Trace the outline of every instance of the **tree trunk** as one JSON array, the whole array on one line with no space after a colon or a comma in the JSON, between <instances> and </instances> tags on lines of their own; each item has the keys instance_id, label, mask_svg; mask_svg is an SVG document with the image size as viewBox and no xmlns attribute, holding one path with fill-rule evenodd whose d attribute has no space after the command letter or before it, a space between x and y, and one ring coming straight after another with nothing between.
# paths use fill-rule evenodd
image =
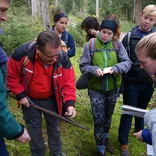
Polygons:
<instances>
[{"instance_id":1,"label":"tree trunk","mask_svg":"<svg viewBox=\"0 0 156 156\"><path fill-rule=\"evenodd\" d=\"M43 25L45 28L49 28L50 26L50 21L49 6L49 0L33 0L31 1L32 9L32 17L33 15L36 19L37 21L40 17L41 19L42 17Z\"/></svg>"},{"instance_id":2,"label":"tree trunk","mask_svg":"<svg viewBox=\"0 0 156 156\"><path fill-rule=\"evenodd\" d=\"M55 0L55 7L57 7L59 3L59 0Z\"/></svg>"},{"instance_id":3,"label":"tree trunk","mask_svg":"<svg viewBox=\"0 0 156 156\"><path fill-rule=\"evenodd\" d=\"M136 5L136 0L134 0L133 7L133 19L132 19L134 23L135 21L135 17L136 7L135 9Z\"/></svg>"},{"instance_id":4,"label":"tree trunk","mask_svg":"<svg viewBox=\"0 0 156 156\"><path fill-rule=\"evenodd\" d=\"M49 0L42 0L41 7L42 5L41 9L42 7L42 19L44 27L49 28L50 26L50 20L49 7Z\"/></svg>"},{"instance_id":5,"label":"tree trunk","mask_svg":"<svg viewBox=\"0 0 156 156\"><path fill-rule=\"evenodd\" d=\"M128 6L126 6L125 10L126 8L126 21L128 21Z\"/></svg>"},{"instance_id":6,"label":"tree trunk","mask_svg":"<svg viewBox=\"0 0 156 156\"><path fill-rule=\"evenodd\" d=\"M96 0L96 16L99 17L99 0Z\"/></svg>"},{"instance_id":7,"label":"tree trunk","mask_svg":"<svg viewBox=\"0 0 156 156\"><path fill-rule=\"evenodd\" d=\"M36 18L37 21L38 17L40 17L41 14L40 9L40 1L38 0L31 0L32 12L32 16Z\"/></svg>"},{"instance_id":8,"label":"tree trunk","mask_svg":"<svg viewBox=\"0 0 156 156\"><path fill-rule=\"evenodd\" d=\"M140 18L140 14L142 11L142 0L135 0L134 7L135 5L135 12L134 13L135 17L135 21L136 25L139 25Z\"/></svg>"}]
</instances>

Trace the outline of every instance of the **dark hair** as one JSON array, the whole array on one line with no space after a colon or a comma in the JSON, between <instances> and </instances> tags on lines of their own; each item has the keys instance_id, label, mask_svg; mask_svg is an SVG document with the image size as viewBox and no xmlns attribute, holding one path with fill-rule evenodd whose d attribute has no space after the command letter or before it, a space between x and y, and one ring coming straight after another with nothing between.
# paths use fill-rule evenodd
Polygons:
<instances>
[{"instance_id":1,"label":"dark hair","mask_svg":"<svg viewBox=\"0 0 156 156\"><path fill-rule=\"evenodd\" d=\"M82 21L81 26L82 31L83 29L87 31L86 32L87 33L86 38L87 42L89 39L96 37L92 35L91 35L87 30L92 29L99 30L99 25L100 27L99 23L96 18L92 16L89 16L87 17Z\"/></svg>"},{"instance_id":2,"label":"dark hair","mask_svg":"<svg viewBox=\"0 0 156 156\"><path fill-rule=\"evenodd\" d=\"M114 20L117 24L117 29L115 33L114 34L113 38L114 40L118 40L120 37L120 22L117 16L113 14L111 14L107 15L104 19L105 20Z\"/></svg>"},{"instance_id":3,"label":"dark hair","mask_svg":"<svg viewBox=\"0 0 156 156\"><path fill-rule=\"evenodd\" d=\"M64 12L58 12L58 13L54 15L53 19L54 23L55 23L60 20L60 19L65 17L66 18L68 19L68 17L66 13Z\"/></svg>"},{"instance_id":4,"label":"dark hair","mask_svg":"<svg viewBox=\"0 0 156 156\"><path fill-rule=\"evenodd\" d=\"M37 40L36 44L40 50L43 50L47 43L51 43L52 47L57 48L61 45L61 43L60 39L58 35L55 31L51 30L46 30L42 32L41 32L37 38Z\"/></svg>"}]
</instances>

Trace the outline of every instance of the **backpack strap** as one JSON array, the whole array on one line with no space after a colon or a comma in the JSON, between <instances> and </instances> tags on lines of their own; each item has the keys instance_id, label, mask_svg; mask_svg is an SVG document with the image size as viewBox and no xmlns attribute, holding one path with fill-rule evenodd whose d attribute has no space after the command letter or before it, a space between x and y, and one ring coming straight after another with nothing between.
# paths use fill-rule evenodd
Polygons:
<instances>
[{"instance_id":1,"label":"backpack strap","mask_svg":"<svg viewBox=\"0 0 156 156\"><path fill-rule=\"evenodd\" d=\"M119 41L112 41L113 46L116 53L120 52L119 51Z\"/></svg>"},{"instance_id":2,"label":"backpack strap","mask_svg":"<svg viewBox=\"0 0 156 156\"><path fill-rule=\"evenodd\" d=\"M66 32L65 36L66 42L66 46L68 43L68 32Z\"/></svg>"},{"instance_id":3,"label":"backpack strap","mask_svg":"<svg viewBox=\"0 0 156 156\"><path fill-rule=\"evenodd\" d=\"M96 38L91 38L89 41L89 50L91 59L91 63L92 63L92 59L95 51L96 51Z\"/></svg>"},{"instance_id":4,"label":"backpack strap","mask_svg":"<svg viewBox=\"0 0 156 156\"><path fill-rule=\"evenodd\" d=\"M29 61L29 59L27 55L26 55L24 60L23 63L23 68L26 66ZM36 38L29 44L28 49L30 49L36 42Z\"/></svg>"},{"instance_id":5,"label":"backpack strap","mask_svg":"<svg viewBox=\"0 0 156 156\"><path fill-rule=\"evenodd\" d=\"M128 32L127 40L127 44L126 48L129 58L130 56L130 42L131 32Z\"/></svg>"},{"instance_id":6,"label":"backpack strap","mask_svg":"<svg viewBox=\"0 0 156 156\"><path fill-rule=\"evenodd\" d=\"M89 41L89 49L90 53L96 52L95 51L95 49L96 45L95 47L96 42L96 38L91 38Z\"/></svg>"},{"instance_id":7,"label":"backpack strap","mask_svg":"<svg viewBox=\"0 0 156 156\"><path fill-rule=\"evenodd\" d=\"M23 62L22 66L22 70L26 84L28 88L27 92L28 94L30 87L29 89L29 85L26 75L25 68L27 64L29 61L29 59L27 55L26 55ZM29 44L28 49L29 49L36 43L36 39L35 39Z\"/></svg>"},{"instance_id":8,"label":"backpack strap","mask_svg":"<svg viewBox=\"0 0 156 156\"><path fill-rule=\"evenodd\" d=\"M23 68L24 68L29 61L29 59L27 55L26 54L24 61L23 62L23 66L22 64Z\"/></svg>"}]
</instances>

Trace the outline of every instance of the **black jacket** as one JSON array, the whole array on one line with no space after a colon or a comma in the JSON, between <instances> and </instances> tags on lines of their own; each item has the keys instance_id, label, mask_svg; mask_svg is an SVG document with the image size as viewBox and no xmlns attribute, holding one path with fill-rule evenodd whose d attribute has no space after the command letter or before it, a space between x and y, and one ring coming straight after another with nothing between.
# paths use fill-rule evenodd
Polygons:
<instances>
[{"instance_id":1,"label":"black jacket","mask_svg":"<svg viewBox=\"0 0 156 156\"><path fill-rule=\"evenodd\" d=\"M125 76L125 81L131 82L134 83L142 83L144 84L153 83L153 81L151 77L152 76L150 76L146 73L144 69L140 68L140 64L135 51L135 48L137 44L140 40L141 38L137 36L136 31L136 29L139 27L137 26L135 27L131 30L130 43L129 42L130 50L128 53L129 56L131 61L132 61L132 65L131 68ZM127 35L123 38L122 42L125 48L127 49L128 39L128 34L125 34ZM152 31L150 32L156 32L156 28L152 28Z\"/></svg>"}]
</instances>

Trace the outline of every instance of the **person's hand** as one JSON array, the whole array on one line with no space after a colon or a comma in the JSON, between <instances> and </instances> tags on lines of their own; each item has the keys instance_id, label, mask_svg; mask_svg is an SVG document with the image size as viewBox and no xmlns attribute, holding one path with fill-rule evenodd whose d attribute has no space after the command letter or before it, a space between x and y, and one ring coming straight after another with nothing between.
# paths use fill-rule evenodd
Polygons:
<instances>
[{"instance_id":1,"label":"person's hand","mask_svg":"<svg viewBox=\"0 0 156 156\"><path fill-rule=\"evenodd\" d=\"M98 30L96 31L95 29L91 29L90 31L91 35L95 36L96 37L99 31Z\"/></svg>"},{"instance_id":2,"label":"person's hand","mask_svg":"<svg viewBox=\"0 0 156 156\"><path fill-rule=\"evenodd\" d=\"M29 142L31 139L27 131L25 130L27 129L24 129L24 133L19 137L15 139L16 141L22 143Z\"/></svg>"},{"instance_id":3,"label":"person's hand","mask_svg":"<svg viewBox=\"0 0 156 156\"><path fill-rule=\"evenodd\" d=\"M99 77L103 76L104 72L99 68L96 72L96 76Z\"/></svg>"},{"instance_id":4,"label":"person's hand","mask_svg":"<svg viewBox=\"0 0 156 156\"><path fill-rule=\"evenodd\" d=\"M27 98L25 97L19 101L19 104L25 106L25 107L29 107L29 102Z\"/></svg>"},{"instance_id":5,"label":"person's hand","mask_svg":"<svg viewBox=\"0 0 156 156\"><path fill-rule=\"evenodd\" d=\"M68 118L68 116L72 118L76 116L76 111L74 107L73 106L69 106L67 109L67 112L65 112L65 116L67 116Z\"/></svg>"},{"instance_id":6,"label":"person's hand","mask_svg":"<svg viewBox=\"0 0 156 156\"><path fill-rule=\"evenodd\" d=\"M143 138L142 137L142 130L141 130L138 132L133 134L139 141L144 142Z\"/></svg>"}]
</instances>

